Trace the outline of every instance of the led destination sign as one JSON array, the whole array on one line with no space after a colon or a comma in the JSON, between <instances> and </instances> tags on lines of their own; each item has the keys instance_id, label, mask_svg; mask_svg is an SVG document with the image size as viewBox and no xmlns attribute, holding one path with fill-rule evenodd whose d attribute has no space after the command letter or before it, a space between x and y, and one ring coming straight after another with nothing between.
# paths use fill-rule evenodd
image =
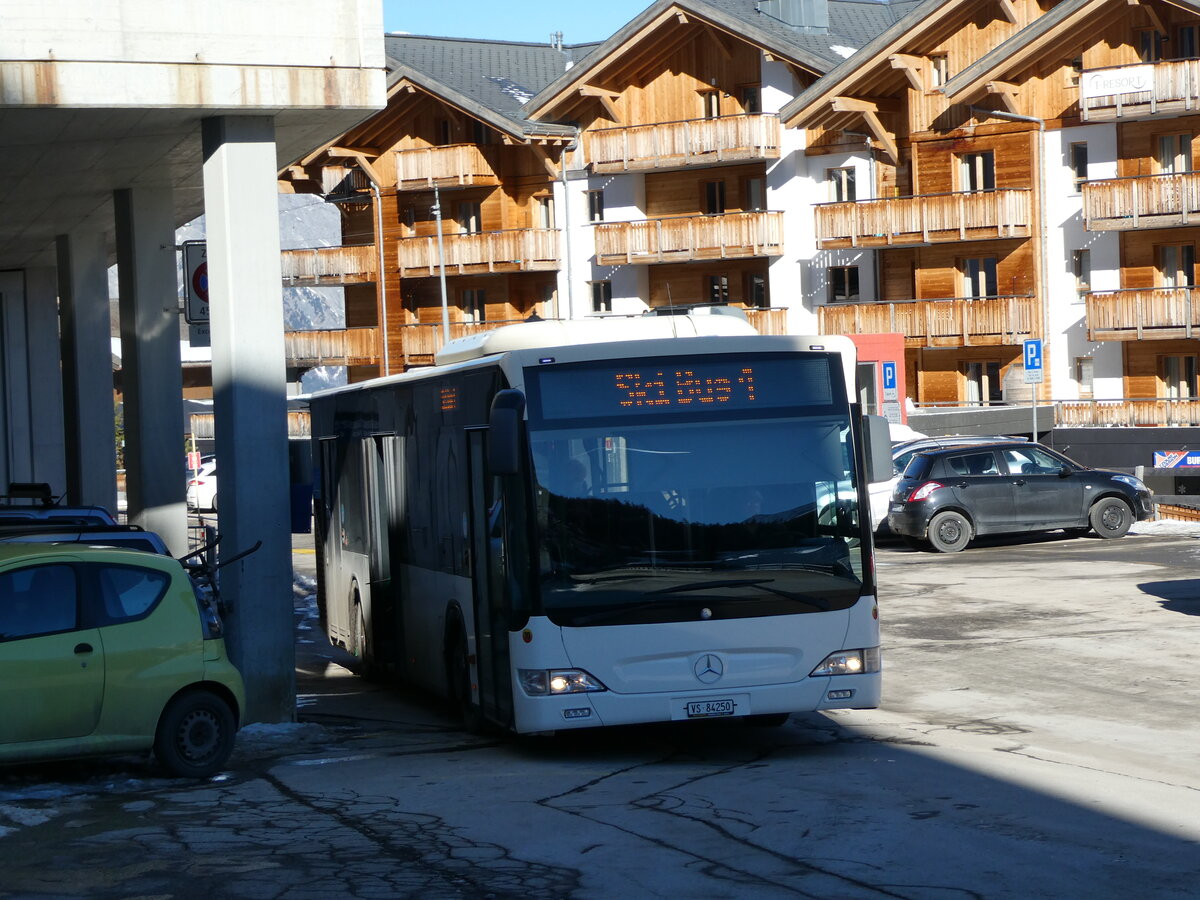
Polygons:
<instances>
[{"instance_id":1,"label":"led destination sign","mask_svg":"<svg viewBox=\"0 0 1200 900\"><path fill-rule=\"evenodd\" d=\"M706 411L749 411L829 405L833 396L831 378L835 368L828 356L740 356L736 358L704 356L612 361L540 368L529 371L530 400L543 421L650 414L679 414L704 415Z\"/></svg>"}]
</instances>

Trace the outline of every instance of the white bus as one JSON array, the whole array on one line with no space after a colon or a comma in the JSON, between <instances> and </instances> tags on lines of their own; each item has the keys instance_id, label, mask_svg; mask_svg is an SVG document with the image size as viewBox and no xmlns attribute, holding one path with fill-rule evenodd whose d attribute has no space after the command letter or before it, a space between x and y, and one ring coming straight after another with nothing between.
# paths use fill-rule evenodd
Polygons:
<instances>
[{"instance_id":1,"label":"white bus","mask_svg":"<svg viewBox=\"0 0 1200 900\"><path fill-rule=\"evenodd\" d=\"M320 610L329 639L360 658L365 669L421 685L457 701L470 728L492 723L521 733L728 716L775 724L797 711L878 706L881 687L879 635L863 446L872 443L881 479L891 474L885 421L860 415L850 401L856 357L848 338L747 335L745 324L729 318L672 316L631 320L520 324L447 343L436 366L321 393L312 399Z\"/></svg>"}]
</instances>

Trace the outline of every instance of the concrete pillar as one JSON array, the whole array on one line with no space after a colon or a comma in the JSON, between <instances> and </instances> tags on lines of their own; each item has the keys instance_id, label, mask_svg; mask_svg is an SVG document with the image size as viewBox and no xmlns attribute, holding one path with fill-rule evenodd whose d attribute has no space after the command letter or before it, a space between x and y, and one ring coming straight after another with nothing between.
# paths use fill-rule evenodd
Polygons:
<instances>
[{"instance_id":1,"label":"concrete pillar","mask_svg":"<svg viewBox=\"0 0 1200 900\"><path fill-rule=\"evenodd\" d=\"M168 187L121 189L114 192L124 407L126 495L129 522L158 533L176 557L187 552L186 476L184 455L179 313L172 192Z\"/></svg>"},{"instance_id":2,"label":"concrete pillar","mask_svg":"<svg viewBox=\"0 0 1200 900\"><path fill-rule=\"evenodd\" d=\"M65 357L60 336L66 331L65 324L60 327L59 292L56 269L51 266L25 269L25 306L30 435L32 481L49 483L57 495L68 493L69 483L65 451L64 364L60 364L60 357ZM97 383L91 394L98 405L94 419L95 432L77 431L86 462L87 479L78 494L80 503L100 505L115 511L116 496L114 466L111 352L108 337L107 295L105 290L103 333L99 334L94 322L88 325L88 340L103 342L103 353L88 352L89 376Z\"/></svg>"},{"instance_id":3,"label":"concrete pillar","mask_svg":"<svg viewBox=\"0 0 1200 900\"><path fill-rule=\"evenodd\" d=\"M276 178L277 167L273 121L266 117L213 117L202 122L208 275L213 363L214 408L222 553L227 557L262 540L262 547L249 557L221 571L221 592L232 608L229 637L232 656L245 678L247 691L246 722L290 722L295 710L294 646L284 341Z\"/></svg>"}]
</instances>

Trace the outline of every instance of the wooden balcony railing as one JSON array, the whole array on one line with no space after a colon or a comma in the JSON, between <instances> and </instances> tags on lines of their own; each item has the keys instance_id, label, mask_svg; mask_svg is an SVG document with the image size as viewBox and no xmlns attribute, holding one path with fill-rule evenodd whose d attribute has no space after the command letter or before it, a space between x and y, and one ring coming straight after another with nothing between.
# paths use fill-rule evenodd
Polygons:
<instances>
[{"instance_id":1,"label":"wooden balcony railing","mask_svg":"<svg viewBox=\"0 0 1200 900\"><path fill-rule=\"evenodd\" d=\"M609 173L712 165L718 163L737 161L778 159L780 155L780 122L776 115L750 114L596 130L586 135L587 157L594 173Z\"/></svg>"},{"instance_id":2,"label":"wooden balcony railing","mask_svg":"<svg viewBox=\"0 0 1200 900\"><path fill-rule=\"evenodd\" d=\"M1080 77L1080 116L1084 122L1098 122L1194 112L1200 107L1200 60L1188 59L1084 70Z\"/></svg>"},{"instance_id":3,"label":"wooden balcony railing","mask_svg":"<svg viewBox=\"0 0 1200 900\"><path fill-rule=\"evenodd\" d=\"M743 310L749 323L761 334L768 335L788 335L788 311L786 307L776 307L768 308L748 307Z\"/></svg>"},{"instance_id":4,"label":"wooden balcony railing","mask_svg":"<svg viewBox=\"0 0 1200 900\"><path fill-rule=\"evenodd\" d=\"M1087 182L1082 185L1083 211L1086 229L1093 231L1120 230L1143 228L1173 227L1200 223L1200 172L1187 172L1121 178Z\"/></svg>"},{"instance_id":5,"label":"wooden balcony railing","mask_svg":"<svg viewBox=\"0 0 1200 900\"><path fill-rule=\"evenodd\" d=\"M502 271L546 271L559 269L558 231L553 229L516 229L512 230L465 234L445 234L442 241L446 274L478 274ZM431 276L439 274L439 253L436 235L400 239L397 244L400 274L407 277Z\"/></svg>"},{"instance_id":6,"label":"wooden balcony railing","mask_svg":"<svg viewBox=\"0 0 1200 900\"><path fill-rule=\"evenodd\" d=\"M490 163L475 144L459 144L447 146L402 150L395 151L397 174L396 178L397 190L407 191L432 189L435 185L440 188L479 186L489 186L499 184L499 179Z\"/></svg>"},{"instance_id":7,"label":"wooden balcony railing","mask_svg":"<svg viewBox=\"0 0 1200 900\"><path fill-rule=\"evenodd\" d=\"M1107 340L1111 341L1190 338L1200 335L1200 295L1195 287L1179 287L1124 290L1088 293L1085 298L1089 341Z\"/></svg>"},{"instance_id":8,"label":"wooden balcony railing","mask_svg":"<svg viewBox=\"0 0 1200 900\"><path fill-rule=\"evenodd\" d=\"M302 368L325 365L342 366L373 365L379 362L381 353L380 330L375 327L360 327L355 328L328 330L297 331L285 332L285 355L288 367Z\"/></svg>"},{"instance_id":9,"label":"wooden balcony railing","mask_svg":"<svg viewBox=\"0 0 1200 900\"><path fill-rule=\"evenodd\" d=\"M823 248L910 245L957 241L1028 237L1031 233L1030 192L1024 188L987 191L950 193L820 204L816 205L816 226L818 243Z\"/></svg>"},{"instance_id":10,"label":"wooden balcony railing","mask_svg":"<svg viewBox=\"0 0 1200 900\"><path fill-rule=\"evenodd\" d=\"M1135 398L1114 400L1076 400L1055 402L1055 425L1066 427L1088 427L1121 426L1135 427L1154 426L1200 426L1200 398Z\"/></svg>"},{"instance_id":11,"label":"wooden balcony railing","mask_svg":"<svg viewBox=\"0 0 1200 900\"><path fill-rule=\"evenodd\" d=\"M398 342L406 366L433 365L435 355L444 345L442 326L440 322L403 325L392 330L389 335L389 341ZM525 320L519 319L482 322L450 322L450 339L486 332L505 325L516 324ZM393 359L398 351L393 347Z\"/></svg>"},{"instance_id":12,"label":"wooden balcony railing","mask_svg":"<svg viewBox=\"0 0 1200 900\"><path fill-rule=\"evenodd\" d=\"M609 223L595 226L596 257L599 265L642 264L694 260L777 256L782 254L783 214L779 212L746 212Z\"/></svg>"},{"instance_id":13,"label":"wooden balcony railing","mask_svg":"<svg viewBox=\"0 0 1200 900\"><path fill-rule=\"evenodd\" d=\"M281 255L281 271L284 284L288 286L326 286L342 284L371 283L376 280L378 269L378 254L374 244L365 245L310 248L283 251Z\"/></svg>"},{"instance_id":14,"label":"wooden balcony railing","mask_svg":"<svg viewBox=\"0 0 1200 900\"><path fill-rule=\"evenodd\" d=\"M826 305L818 308L819 331L825 334L904 333L906 347L953 347L1018 344L1041 333L1040 316L1036 300L1030 295L982 298L958 298Z\"/></svg>"}]
</instances>

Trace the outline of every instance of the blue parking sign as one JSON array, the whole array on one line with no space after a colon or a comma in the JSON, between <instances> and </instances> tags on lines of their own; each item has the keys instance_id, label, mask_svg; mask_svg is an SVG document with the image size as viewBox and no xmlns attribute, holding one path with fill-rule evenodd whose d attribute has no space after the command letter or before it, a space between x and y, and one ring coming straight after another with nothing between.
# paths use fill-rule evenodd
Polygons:
<instances>
[{"instance_id":1,"label":"blue parking sign","mask_svg":"<svg viewBox=\"0 0 1200 900\"><path fill-rule=\"evenodd\" d=\"M1041 339L1024 340L1024 352L1023 356L1025 375L1024 381L1028 384L1039 384L1043 382L1043 348Z\"/></svg>"},{"instance_id":2,"label":"blue parking sign","mask_svg":"<svg viewBox=\"0 0 1200 900\"><path fill-rule=\"evenodd\" d=\"M884 390L897 388L897 372L896 363L892 361L886 361L882 363L882 378Z\"/></svg>"}]
</instances>

